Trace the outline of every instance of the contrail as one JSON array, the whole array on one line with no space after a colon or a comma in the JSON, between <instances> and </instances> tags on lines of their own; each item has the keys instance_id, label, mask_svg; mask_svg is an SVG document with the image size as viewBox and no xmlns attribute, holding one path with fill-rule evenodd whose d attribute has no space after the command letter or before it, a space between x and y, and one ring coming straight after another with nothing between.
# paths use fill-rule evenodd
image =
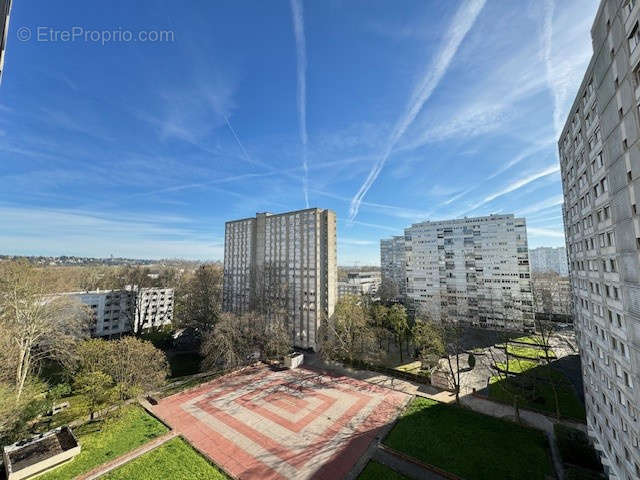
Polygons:
<instances>
[{"instance_id":1,"label":"contrail","mask_svg":"<svg viewBox=\"0 0 640 480\"><path fill-rule=\"evenodd\" d=\"M308 190L307 136L306 115L306 68L307 64L304 28L303 8L301 0L290 0L294 32L296 45L297 63L297 101L300 139L302 144L303 187L305 202L307 208L309 207Z\"/></svg>"},{"instance_id":2,"label":"contrail","mask_svg":"<svg viewBox=\"0 0 640 480\"><path fill-rule=\"evenodd\" d=\"M398 141L403 136L435 89L446 72L453 57L457 51L462 41L474 23L487 0L467 0L457 11L449 27L442 47L413 93L402 116L398 119L382 155L373 167L365 181L351 201L350 210L350 219L353 220L357 216L361 202L368 191L377 178Z\"/></svg>"},{"instance_id":3,"label":"contrail","mask_svg":"<svg viewBox=\"0 0 640 480\"><path fill-rule=\"evenodd\" d=\"M554 133L557 139L562 131L561 106L562 100L566 90L554 80L552 60L551 57L553 26L552 22L555 6L554 0L546 0L544 4L544 17L542 37L543 48L542 51L546 69L547 82L553 96L554 103L553 106L553 115Z\"/></svg>"}]
</instances>

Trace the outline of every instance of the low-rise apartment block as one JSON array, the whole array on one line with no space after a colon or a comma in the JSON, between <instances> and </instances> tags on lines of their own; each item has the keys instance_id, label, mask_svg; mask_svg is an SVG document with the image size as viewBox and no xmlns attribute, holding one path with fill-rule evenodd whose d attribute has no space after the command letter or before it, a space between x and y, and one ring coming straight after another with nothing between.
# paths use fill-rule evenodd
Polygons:
<instances>
[{"instance_id":1,"label":"low-rise apartment block","mask_svg":"<svg viewBox=\"0 0 640 480\"><path fill-rule=\"evenodd\" d=\"M117 337L127 333L136 333L142 330L170 325L173 317L173 303L174 291L170 288L144 288L138 289L128 288L121 290L101 290L82 292L71 292L62 294L73 297L90 308L93 316L93 322L90 328L92 337Z\"/></svg>"},{"instance_id":2,"label":"low-rise apartment block","mask_svg":"<svg viewBox=\"0 0 640 480\"><path fill-rule=\"evenodd\" d=\"M286 314L294 345L301 348L315 349L317 332L322 320L332 315L337 297L336 217L334 212L326 209L311 208L282 214L258 213L256 217L226 222L225 229L223 304L224 310L240 314L261 308L260 304L266 301L280 304Z\"/></svg>"},{"instance_id":3,"label":"low-rise apartment block","mask_svg":"<svg viewBox=\"0 0 640 480\"><path fill-rule=\"evenodd\" d=\"M372 296L376 295L381 283L381 272L376 270L374 271L362 271L348 272L346 280L338 282L338 299L348 295L372 295Z\"/></svg>"}]
</instances>

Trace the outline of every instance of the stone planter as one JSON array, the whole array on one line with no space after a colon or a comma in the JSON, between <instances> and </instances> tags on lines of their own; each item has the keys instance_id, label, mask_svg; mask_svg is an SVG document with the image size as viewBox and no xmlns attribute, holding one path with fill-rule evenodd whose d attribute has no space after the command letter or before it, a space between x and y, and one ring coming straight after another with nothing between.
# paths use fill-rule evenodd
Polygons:
<instances>
[{"instance_id":1,"label":"stone planter","mask_svg":"<svg viewBox=\"0 0 640 480\"><path fill-rule=\"evenodd\" d=\"M80 453L81 448L69 427L61 427L26 441L21 441L3 448L3 457L7 480L22 480L43 473L63 464L70 460Z\"/></svg>"},{"instance_id":2,"label":"stone planter","mask_svg":"<svg viewBox=\"0 0 640 480\"><path fill-rule=\"evenodd\" d=\"M295 353L284 356L284 364L286 368L293 369L297 368L303 364L304 354L300 353Z\"/></svg>"}]
</instances>

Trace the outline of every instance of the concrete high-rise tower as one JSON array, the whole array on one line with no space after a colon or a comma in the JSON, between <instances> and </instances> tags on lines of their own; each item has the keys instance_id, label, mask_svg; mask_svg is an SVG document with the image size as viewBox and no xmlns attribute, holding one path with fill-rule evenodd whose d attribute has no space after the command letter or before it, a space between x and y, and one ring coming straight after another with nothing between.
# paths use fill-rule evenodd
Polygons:
<instances>
[{"instance_id":1,"label":"concrete high-rise tower","mask_svg":"<svg viewBox=\"0 0 640 480\"><path fill-rule=\"evenodd\" d=\"M322 320L332 315L337 297L336 217L334 212L326 209L312 208L282 214L258 213L255 217L226 222L225 229L223 307L226 311L242 313L257 309L266 296L280 304L286 312L294 345L301 348L315 349L318 329Z\"/></svg>"},{"instance_id":2,"label":"concrete high-rise tower","mask_svg":"<svg viewBox=\"0 0 640 480\"><path fill-rule=\"evenodd\" d=\"M640 459L638 409L640 405L640 221L638 206L640 202L640 117L638 107L640 100L640 0L603 0L600 4L591 32L594 53L570 112L558 143L564 195L565 232L575 316L575 327L582 361L588 429L610 478L621 480L640 478Z\"/></svg>"}]
</instances>

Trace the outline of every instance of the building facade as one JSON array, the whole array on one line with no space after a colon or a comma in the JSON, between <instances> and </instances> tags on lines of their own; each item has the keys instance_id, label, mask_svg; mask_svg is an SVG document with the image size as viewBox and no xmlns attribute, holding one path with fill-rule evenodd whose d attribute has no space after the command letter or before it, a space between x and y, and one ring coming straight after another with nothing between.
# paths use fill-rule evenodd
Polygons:
<instances>
[{"instance_id":1,"label":"building facade","mask_svg":"<svg viewBox=\"0 0 640 480\"><path fill-rule=\"evenodd\" d=\"M381 282L385 288L391 288L397 296L404 297L406 294L406 284L407 280L406 275L405 236L395 236L389 239L382 239L380 242L381 268Z\"/></svg>"},{"instance_id":2,"label":"building facade","mask_svg":"<svg viewBox=\"0 0 640 480\"><path fill-rule=\"evenodd\" d=\"M560 321L573 322L573 300L571 292L571 284L568 276L561 276L554 272L548 272L544 273L532 273L531 281L534 303L534 312L538 318L548 319Z\"/></svg>"},{"instance_id":3,"label":"building facade","mask_svg":"<svg viewBox=\"0 0 640 480\"><path fill-rule=\"evenodd\" d=\"M381 272L376 270L377 271L363 271L347 272L347 276L346 280L338 282L338 299L348 295L370 295L375 296L377 293L381 283Z\"/></svg>"},{"instance_id":4,"label":"building facade","mask_svg":"<svg viewBox=\"0 0 640 480\"><path fill-rule=\"evenodd\" d=\"M405 229L404 244L406 280L406 294L417 310L424 311L434 318L450 319L485 328L529 331L534 327L533 306L528 255L526 225L525 220L511 215L494 215L481 217L419 223Z\"/></svg>"},{"instance_id":5,"label":"building facade","mask_svg":"<svg viewBox=\"0 0 640 480\"><path fill-rule=\"evenodd\" d=\"M640 2L636 0L602 0L591 31L593 55L558 142L563 185L565 229L572 291L575 309L575 327L581 354L585 391L588 431L611 478L621 480L640 478L640 459L638 411L640 400L638 373L640 369L640 222L637 206L640 202L640 117L638 107L640 100Z\"/></svg>"},{"instance_id":6,"label":"building facade","mask_svg":"<svg viewBox=\"0 0 640 480\"><path fill-rule=\"evenodd\" d=\"M227 222L225 228L223 310L240 314L256 309L268 297L271 301L280 302L286 313L293 342L296 347L315 349L317 332L322 320L332 315L337 297L336 217L334 212L326 209L312 208L282 214L258 213L256 217Z\"/></svg>"},{"instance_id":7,"label":"building facade","mask_svg":"<svg viewBox=\"0 0 640 480\"><path fill-rule=\"evenodd\" d=\"M529 249L529 258L532 273L543 273L554 272L562 276L568 276L568 267L566 251L566 247L539 247L534 249Z\"/></svg>"},{"instance_id":8,"label":"building facade","mask_svg":"<svg viewBox=\"0 0 640 480\"><path fill-rule=\"evenodd\" d=\"M101 290L82 292L71 292L62 294L73 297L90 308L93 318L93 322L90 327L91 335L95 337L118 337L124 334L152 328L156 328L171 324L173 317L174 290L170 288L148 288L134 289L128 288L123 290Z\"/></svg>"}]
</instances>

